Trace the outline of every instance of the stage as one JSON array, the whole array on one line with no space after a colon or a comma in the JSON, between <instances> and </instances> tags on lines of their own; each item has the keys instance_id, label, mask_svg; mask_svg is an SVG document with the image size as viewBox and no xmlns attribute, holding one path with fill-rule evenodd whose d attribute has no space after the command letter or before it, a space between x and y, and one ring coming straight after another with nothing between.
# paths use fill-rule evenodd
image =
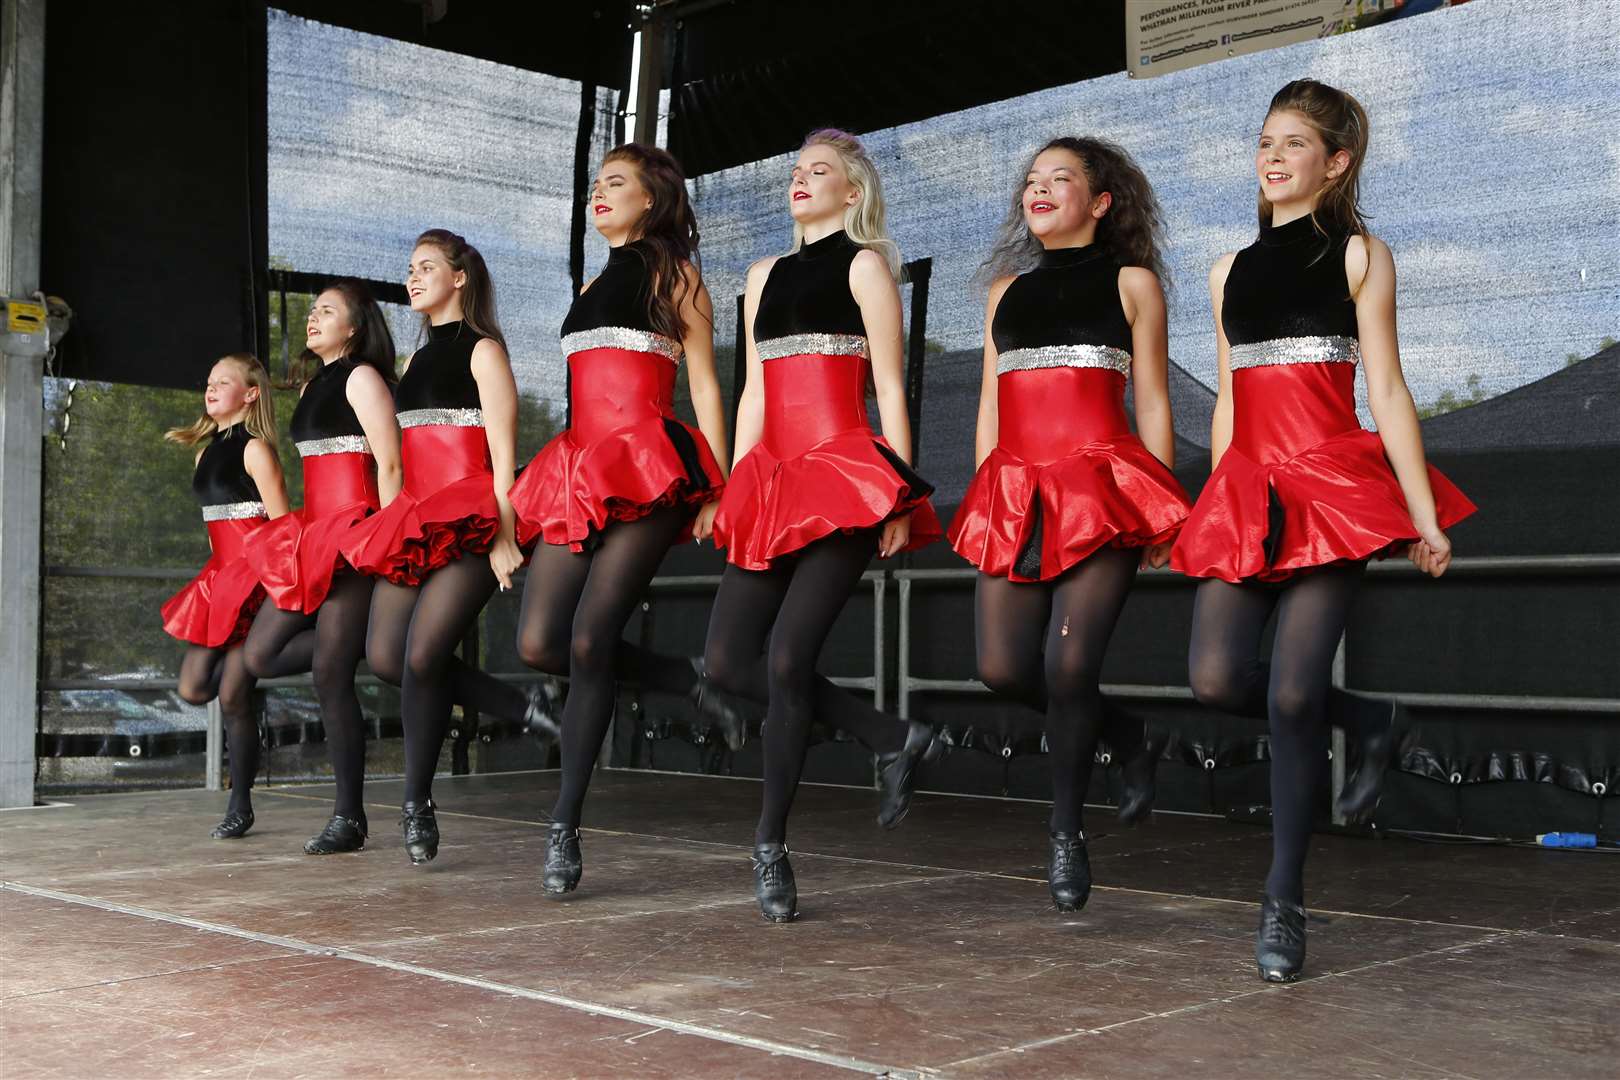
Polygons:
<instances>
[{"instance_id":1,"label":"stage","mask_svg":"<svg viewBox=\"0 0 1620 1080\"><path fill-rule=\"evenodd\" d=\"M801 788L791 834L802 920L776 927L758 917L746 853L760 794L754 781L614 771L599 773L587 809L584 882L565 902L545 901L537 884L554 771L439 779L442 854L423 869L406 864L395 823L399 783L368 784L373 846L354 856L306 857L299 847L329 814L329 789L304 785L256 791L257 828L237 843L208 839L224 797L203 791L87 796L62 805L0 813L2 1009L7 1076L678 1076L970 1076L1609 1077L1620 1050L1620 862L1604 854L1318 836L1307 876L1313 915L1307 978L1286 988L1259 983L1250 956L1270 833L1219 819L1163 814L1138 830L1116 830L1105 807L1088 810L1096 891L1078 917L1052 910L1044 881L1044 803L922 795L899 831L876 829L874 792L822 785Z\"/></svg>"}]
</instances>

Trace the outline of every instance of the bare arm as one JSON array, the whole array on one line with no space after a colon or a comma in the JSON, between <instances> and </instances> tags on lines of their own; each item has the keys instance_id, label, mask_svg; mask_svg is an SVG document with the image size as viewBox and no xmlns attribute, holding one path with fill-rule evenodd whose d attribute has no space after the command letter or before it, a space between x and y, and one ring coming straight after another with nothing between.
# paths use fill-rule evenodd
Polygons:
<instances>
[{"instance_id":1,"label":"bare arm","mask_svg":"<svg viewBox=\"0 0 1620 1080\"><path fill-rule=\"evenodd\" d=\"M763 434L764 408L763 366L760 360L754 333L754 321L765 282L775 261L775 256L755 262L748 271L744 300L744 316L746 363L745 383L740 394L735 436L734 463L741 460L759 442Z\"/></svg>"},{"instance_id":2,"label":"bare arm","mask_svg":"<svg viewBox=\"0 0 1620 1080\"><path fill-rule=\"evenodd\" d=\"M517 415L517 390L506 350L494 340L486 338L477 342L471 360L471 370L477 384L493 474L493 487L499 515L499 531L489 555L491 567L503 591L512 587L511 576L522 564L522 557L515 541L515 515L507 495L514 482Z\"/></svg>"},{"instance_id":3,"label":"bare arm","mask_svg":"<svg viewBox=\"0 0 1620 1080\"><path fill-rule=\"evenodd\" d=\"M358 365L349 376L346 385L346 396L360 423L376 463L380 504L385 507L395 498L402 486L401 436L397 422L392 394L380 374L371 365Z\"/></svg>"},{"instance_id":4,"label":"bare arm","mask_svg":"<svg viewBox=\"0 0 1620 1080\"><path fill-rule=\"evenodd\" d=\"M898 288L884 260L873 251L861 251L852 261L849 278L852 294L861 311L869 348L882 434L894 452L904 461L911 461L911 431L904 390L901 305ZM879 556L886 558L903 549L909 540L910 514L886 522L879 539Z\"/></svg>"},{"instance_id":5,"label":"bare arm","mask_svg":"<svg viewBox=\"0 0 1620 1080\"><path fill-rule=\"evenodd\" d=\"M245 446L243 458L245 470L254 482L269 518L278 518L288 513L290 508L282 472L277 455L265 440L252 437Z\"/></svg>"},{"instance_id":6,"label":"bare arm","mask_svg":"<svg viewBox=\"0 0 1620 1080\"><path fill-rule=\"evenodd\" d=\"M1016 277L1009 275L996 280L990 287L984 322L983 341L983 368L980 399L977 417L975 439L975 469L980 467L999 441L998 378L997 372L998 352L993 341L992 330L995 313L1003 295Z\"/></svg>"},{"instance_id":7,"label":"bare arm","mask_svg":"<svg viewBox=\"0 0 1620 1080\"><path fill-rule=\"evenodd\" d=\"M1416 408L1401 371L1396 328L1396 280L1394 260L1386 244L1372 236L1352 237L1346 249L1346 271L1356 305L1359 343L1365 370L1371 411L1386 455L1404 494L1413 526L1422 542L1414 546L1410 557L1421 569L1439 577L1450 561L1450 542L1440 530L1422 442Z\"/></svg>"},{"instance_id":8,"label":"bare arm","mask_svg":"<svg viewBox=\"0 0 1620 1080\"><path fill-rule=\"evenodd\" d=\"M693 408L700 428L724 473L729 473L724 405L715 363L713 341L714 328L712 302L708 291L694 269L688 266L686 272L686 287L679 302L687 328L683 346Z\"/></svg>"},{"instance_id":9,"label":"bare arm","mask_svg":"<svg viewBox=\"0 0 1620 1080\"><path fill-rule=\"evenodd\" d=\"M1168 340L1166 307L1160 282L1152 272L1143 267L1124 267L1120 272L1119 285L1125 315L1132 328L1132 376L1134 409L1138 434L1146 448L1168 468L1174 467L1174 439L1173 420L1168 390Z\"/></svg>"},{"instance_id":10,"label":"bare arm","mask_svg":"<svg viewBox=\"0 0 1620 1080\"><path fill-rule=\"evenodd\" d=\"M693 407L699 426L724 476L729 474L724 403L717 375L713 347L713 311L711 298L695 267L687 263L683 268L683 282L679 303L686 330L682 344ZM718 508L718 499L710 499L699 512L693 524L693 537L699 541L712 535L712 523Z\"/></svg>"},{"instance_id":11,"label":"bare arm","mask_svg":"<svg viewBox=\"0 0 1620 1080\"><path fill-rule=\"evenodd\" d=\"M1230 367L1229 344L1225 335L1222 316L1225 284L1236 254L1228 253L1220 258L1211 270L1209 282L1217 342L1218 377L1217 398L1211 424L1211 470L1215 468L1228 447L1232 437L1233 412L1232 380Z\"/></svg>"}]
</instances>

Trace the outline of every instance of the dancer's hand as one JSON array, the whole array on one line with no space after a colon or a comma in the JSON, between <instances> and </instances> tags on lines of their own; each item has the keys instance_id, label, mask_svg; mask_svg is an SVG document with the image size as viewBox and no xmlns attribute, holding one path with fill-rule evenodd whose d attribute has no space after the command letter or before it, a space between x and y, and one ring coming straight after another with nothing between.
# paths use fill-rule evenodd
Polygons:
<instances>
[{"instance_id":1,"label":"dancer's hand","mask_svg":"<svg viewBox=\"0 0 1620 1080\"><path fill-rule=\"evenodd\" d=\"M713 524L718 508L719 502L716 498L702 505L692 525L692 533L695 541L699 542L712 538L713 530Z\"/></svg>"},{"instance_id":2,"label":"dancer's hand","mask_svg":"<svg viewBox=\"0 0 1620 1080\"><path fill-rule=\"evenodd\" d=\"M1419 529L1420 539L1411 544L1407 553L1409 560L1420 570L1438 579L1446 570L1451 560L1452 550L1448 537L1436 526Z\"/></svg>"},{"instance_id":3,"label":"dancer's hand","mask_svg":"<svg viewBox=\"0 0 1620 1080\"><path fill-rule=\"evenodd\" d=\"M512 589L512 576L523 564L523 555L514 540L504 537L497 537L489 555L490 566L502 592Z\"/></svg>"},{"instance_id":4,"label":"dancer's hand","mask_svg":"<svg viewBox=\"0 0 1620 1080\"><path fill-rule=\"evenodd\" d=\"M1168 541L1163 543L1149 546L1143 548L1140 563L1140 568L1161 568L1168 563L1173 542Z\"/></svg>"},{"instance_id":5,"label":"dancer's hand","mask_svg":"<svg viewBox=\"0 0 1620 1080\"><path fill-rule=\"evenodd\" d=\"M892 519L885 524L881 533L878 548L880 558L888 558L905 548L910 536L911 515L907 514Z\"/></svg>"}]
</instances>

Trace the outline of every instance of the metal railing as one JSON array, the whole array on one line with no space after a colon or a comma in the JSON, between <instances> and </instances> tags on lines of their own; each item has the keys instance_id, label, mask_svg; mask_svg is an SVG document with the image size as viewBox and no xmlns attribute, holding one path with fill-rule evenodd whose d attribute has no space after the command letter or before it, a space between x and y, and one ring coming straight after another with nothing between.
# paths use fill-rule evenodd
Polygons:
<instances>
[{"instance_id":1,"label":"metal railing","mask_svg":"<svg viewBox=\"0 0 1620 1080\"><path fill-rule=\"evenodd\" d=\"M890 581L897 583L897 663L893 686L896 712L903 720L912 716L912 696L918 692L981 695L991 693L977 678L937 678L912 675L913 599L917 589L969 587L977 578L971 568L868 571L861 577L862 586L873 591L871 676L836 676L831 680L842 687L872 692L877 709L887 708L890 685L886 659L886 600ZM1517 694L1436 693L1367 691L1415 707L1620 715L1620 698ZM1446 579L1513 576L1539 579L1577 575L1620 576L1620 555L1464 557L1452 561ZM44 679L40 684L43 691L106 690L176 690L176 678L153 676L116 679ZM187 580L194 572L182 569L49 566L47 577ZM722 580L718 574L660 576L652 580L641 610L650 616L659 595L712 592ZM1112 697L1142 701L1193 702L1192 691L1184 684L1103 684L1102 691ZM206 749L208 787L217 790L221 780L223 741L217 704L210 704ZM1149 588L1195 588L1197 581L1166 570L1144 570L1137 575L1137 585ZM1379 578L1420 575L1408 562L1392 560L1368 566L1369 573ZM1342 637L1334 660L1333 681L1337 688L1355 690L1346 684L1347 641ZM1343 783L1344 746L1342 733L1334 732L1333 769L1335 795ZM312 678L306 675L260 680L263 688L312 688ZM491 673L508 681L527 682L546 677L532 671ZM363 686L383 685L375 676L361 675L356 681Z\"/></svg>"}]
</instances>

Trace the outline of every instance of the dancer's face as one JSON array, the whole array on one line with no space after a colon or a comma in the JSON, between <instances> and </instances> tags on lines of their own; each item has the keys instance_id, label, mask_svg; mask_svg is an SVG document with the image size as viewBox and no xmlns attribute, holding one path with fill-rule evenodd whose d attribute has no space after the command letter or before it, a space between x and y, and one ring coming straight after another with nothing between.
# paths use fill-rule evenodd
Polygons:
<instances>
[{"instance_id":1,"label":"dancer's face","mask_svg":"<svg viewBox=\"0 0 1620 1080\"><path fill-rule=\"evenodd\" d=\"M452 301L466 281L465 272L453 270L439 247L431 244L421 244L413 251L406 282L411 308L415 311L429 314L444 310Z\"/></svg>"},{"instance_id":2,"label":"dancer's face","mask_svg":"<svg viewBox=\"0 0 1620 1080\"><path fill-rule=\"evenodd\" d=\"M832 220L841 221L847 209L859 202L859 191L850 180L836 148L825 145L812 145L804 148L792 170L788 193L792 218L801 226Z\"/></svg>"},{"instance_id":3,"label":"dancer's face","mask_svg":"<svg viewBox=\"0 0 1620 1080\"><path fill-rule=\"evenodd\" d=\"M1079 245L1089 242L1095 228L1095 222L1103 217L1111 204L1111 194L1093 192L1082 162L1071 150L1053 146L1043 151L1036 157L1026 178L1022 199L1024 219L1030 231L1045 247L1054 248Z\"/></svg>"},{"instance_id":4,"label":"dancer's face","mask_svg":"<svg viewBox=\"0 0 1620 1080\"><path fill-rule=\"evenodd\" d=\"M310 311L306 325L306 347L326 359L342 356L355 332L344 296L336 290L327 290L318 295Z\"/></svg>"},{"instance_id":5,"label":"dancer's face","mask_svg":"<svg viewBox=\"0 0 1620 1080\"><path fill-rule=\"evenodd\" d=\"M593 222L597 230L612 244L623 243L639 235L640 226L653 206L652 196L644 186L638 169L628 160L618 159L604 163L593 184L590 200Z\"/></svg>"},{"instance_id":6,"label":"dancer's face","mask_svg":"<svg viewBox=\"0 0 1620 1080\"><path fill-rule=\"evenodd\" d=\"M1312 206L1325 185L1342 174L1350 165L1350 154L1343 150L1330 154L1321 136L1304 115L1291 110L1278 110L1267 117L1258 141L1255 163L1262 196L1273 206L1303 204Z\"/></svg>"},{"instance_id":7,"label":"dancer's face","mask_svg":"<svg viewBox=\"0 0 1620 1080\"><path fill-rule=\"evenodd\" d=\"M239 365L229 360L223 360L216 363L209 375L205 392L205 413L221 427L228 426L240 419L250 405L258 399L259 389L249 385Z\"/></svg>"}]
</instances>

